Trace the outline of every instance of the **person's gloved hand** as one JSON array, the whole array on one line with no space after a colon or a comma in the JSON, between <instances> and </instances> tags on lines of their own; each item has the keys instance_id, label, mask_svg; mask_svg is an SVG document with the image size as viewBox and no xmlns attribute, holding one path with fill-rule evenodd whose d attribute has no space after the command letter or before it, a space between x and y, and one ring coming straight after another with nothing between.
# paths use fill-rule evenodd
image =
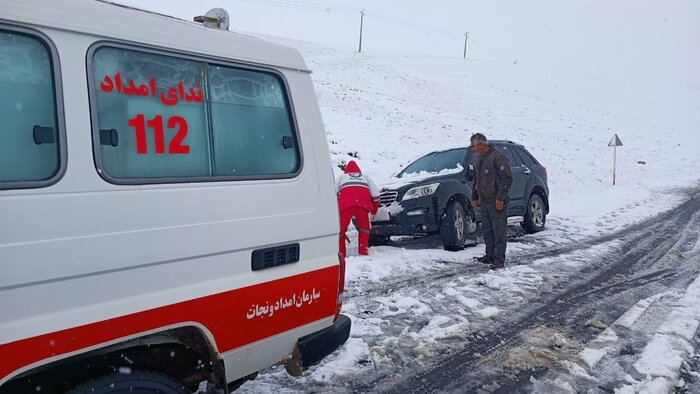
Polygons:
<instances>
[{"instance_id":1,"label":"person's gloved hand","mask_svg":"<svg viewBox=\"0 0 700 394\"><path fill-rule=\"evenodd\" d=\"M495 204L495 208L500 211L504 209L504 201L500 200L496 200Z\"/></svg>"},{"instance_id":2,"label":"person's gloved hand","mask_svg":"<svg viewBox=\"0 0 700 394\"><path fill-rule=\"evenodd\" d=\"M477 208L478 204L478 200L473 200L471 201L471 205L473 208Z\"/></svg>"}]
</instances>

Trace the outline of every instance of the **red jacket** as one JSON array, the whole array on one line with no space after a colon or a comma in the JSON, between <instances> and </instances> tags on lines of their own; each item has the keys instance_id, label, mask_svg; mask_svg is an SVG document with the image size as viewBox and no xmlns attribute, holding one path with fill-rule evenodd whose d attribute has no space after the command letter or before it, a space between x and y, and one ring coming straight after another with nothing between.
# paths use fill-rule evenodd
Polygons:
<instances>
[{"instance_id":1,"label":"red jacket","mask_svg":"<svg viewBox=\"0 0 700 394\"><path fill-rule=\"evenodd\" d=\"M380 193L378 188L368 176L362 173L358 165L354 161L350 161L345 168L344 174L337 180L336 189L338 196L339 208L341 211L350 207L360 207L370 212L374 213L378 210Z\"/></svg>"}]
</instances>

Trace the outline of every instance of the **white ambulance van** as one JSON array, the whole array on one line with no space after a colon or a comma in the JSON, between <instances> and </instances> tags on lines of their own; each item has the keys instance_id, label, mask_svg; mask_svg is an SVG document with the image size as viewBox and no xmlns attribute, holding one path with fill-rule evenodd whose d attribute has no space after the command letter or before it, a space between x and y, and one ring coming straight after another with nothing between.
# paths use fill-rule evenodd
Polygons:
<instances>
[{"instance_id":1,"label":"white ambulance van","mask_svg":"<svg viewBox=\"0 0 700 394\"><path fill-rule=\"evenodd\" d=\"M269 366L285 363L291 374L298 374L342 345L349 336L350 320L341 314L345 263L338 254L338 218L333 176L323 124L309 70L297 51L237 33L100 1L88 0L0 0L0 393L152 393L228 392ZM208 18L208 25L225 25L225 18Z\"/></svg>"}]
</instances>

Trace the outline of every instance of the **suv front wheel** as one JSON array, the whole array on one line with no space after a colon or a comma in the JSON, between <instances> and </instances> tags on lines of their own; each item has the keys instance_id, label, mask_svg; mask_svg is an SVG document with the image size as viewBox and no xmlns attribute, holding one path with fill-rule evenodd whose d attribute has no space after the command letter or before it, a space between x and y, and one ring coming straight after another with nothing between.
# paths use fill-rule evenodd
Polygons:
<instances>
[{"instance_id":1,"label":"suv front wheel","mask_svg":"<svg viewBox=\"0 0 700 394\"><path fill-rule=\"evenodd\" d=\"M532 194L529 200L523 221L521 224L527 233L535 233L544 230L546 219L546 212L544 203L541 197L537 194Z\"/></svg>"},{"instance_id":2,"label":"suv front wheel","mask_svg":"<svg viewBox=\"0 0 700 394\"><path fill-rule=\"evenodd\" d=\"M370 234L369 243L370 246L375 246L388 245L391 241L389 236L378 235L376 234Z\"/></svg>"},{"instance_id":3,"label":"suv front wheel","mask_svg":"<svg viewBox=\"0 0 700 394\"><path fill-rule=\"evenodd\" d=\"M467 215L462 205L458 201L454 201L449 204L443 217L439 232L443 243L444 249L450 251L457 251L463 249L467 236L468 230L472 221L471 216Z\"/></svg>"}]
</instances>

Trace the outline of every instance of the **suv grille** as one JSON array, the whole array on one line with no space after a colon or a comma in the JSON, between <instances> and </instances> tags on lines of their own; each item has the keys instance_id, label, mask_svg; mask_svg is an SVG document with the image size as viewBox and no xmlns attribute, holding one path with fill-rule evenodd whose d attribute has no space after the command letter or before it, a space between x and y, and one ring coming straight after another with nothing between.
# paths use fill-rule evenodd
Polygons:
<instances>
[{"instance_id":1,"label":"suv grille","mask_svg":"<svg viewBox=\"0 0 700 394\"><path fill-rule=\"evenodd\" d=\"M379 207L387 206L396 201L398 194L398 192L394 191L385 191L387 192L382 192L380 195L380 202Z\"/></svg>"}]
</instances>

